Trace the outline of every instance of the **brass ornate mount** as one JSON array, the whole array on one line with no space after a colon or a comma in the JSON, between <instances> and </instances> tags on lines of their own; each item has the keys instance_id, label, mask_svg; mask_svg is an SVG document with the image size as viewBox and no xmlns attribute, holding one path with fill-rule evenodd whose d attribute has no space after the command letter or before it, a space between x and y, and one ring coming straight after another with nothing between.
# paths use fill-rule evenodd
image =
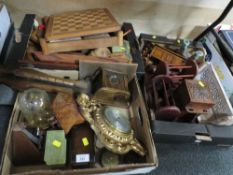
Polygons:
<instances>
[{"instance_id":1,"label":"brass ornate mount","mask_svg":"<svg viewBox=\"0 0 233 175\"><path fill-rule=\"evenodd\" d=\"M77 99L77 103L79 104L81 112L83 116L89 123L91 127L94 131L97 136L100 140L105 146L106 148L115 153L120 154L125 154L132 150L144 157L145 154L145 150L134 136L134 132L131 127L128 131L124 132L123 132L116 128L112 125L103 117L104 113L104 106L98 103L94 100L89 98L90 97L85 94L80 94Z\"/></svg>"}]
</instances>

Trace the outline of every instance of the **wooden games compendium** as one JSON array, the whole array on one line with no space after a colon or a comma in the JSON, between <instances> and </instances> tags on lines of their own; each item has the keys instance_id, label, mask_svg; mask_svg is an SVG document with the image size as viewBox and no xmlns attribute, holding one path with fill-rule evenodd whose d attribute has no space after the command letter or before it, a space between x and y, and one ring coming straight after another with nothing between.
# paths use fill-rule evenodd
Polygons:
<instances>
[{"instance_id":1,"label":"wooden games compendium","mask_svg":"<svg viewBox=\"0 0 233 175\"><path fill-rule=\"evenodd\" d=\"M49 19L46 32L45 37L48 41L61 39L77 37L104 33L115 32L120 30L120 26L116 20L107 9L90 9L92 10L87 10L71 12L68 12L52 16Z\"/></svg>"},{"instance_id":2,"label":"wooden games compendium","mask_svg":"<svg viewBox=\"0 0 233 175\"><path fill-rule=\"evenodd\" d=\"M40 44L42 48L44 54L48 54L58 52L63 52L87 49L106 47L117 45L121 46L123 43L123 34L120 30L120 26L116 20L107 9L91 9L82 11L68 12L50 16L46 25L45 38L40 39Z\"/></svg>"}]
</instances>

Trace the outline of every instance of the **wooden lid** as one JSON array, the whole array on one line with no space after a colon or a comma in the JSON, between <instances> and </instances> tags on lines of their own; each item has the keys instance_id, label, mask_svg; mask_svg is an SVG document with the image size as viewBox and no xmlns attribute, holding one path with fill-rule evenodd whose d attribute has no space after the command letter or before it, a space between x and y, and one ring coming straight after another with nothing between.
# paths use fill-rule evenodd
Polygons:
<instances>
[{"instance_id":1,"label":"wooden lid","mask_svg":"<svg viewBox=\"0 0 233 175\"><path fill-rule=\"evenodd\" d=\"M116 20L108 10L108 9L103 8L105 9L93 9L78 11L71 12L67 12L51 16L49 19L46 32L45 35L46 40L50 41L53 40L58 40L68 38L73 38L82 36L93 35L102 33L106 33L115 32L120 30L120 26Z\"/></svg>"}]
</instances>

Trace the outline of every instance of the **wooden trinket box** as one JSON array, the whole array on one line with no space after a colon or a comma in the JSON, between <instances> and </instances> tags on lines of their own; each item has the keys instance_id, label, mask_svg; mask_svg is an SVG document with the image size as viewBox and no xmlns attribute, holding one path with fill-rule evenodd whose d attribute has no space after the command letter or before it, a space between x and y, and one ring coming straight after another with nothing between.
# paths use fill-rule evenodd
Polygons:
<instances>
[{"instance_id":1,"label":"wooden trinket box","mask_svg":"<svg viewBox=\"0 0 233 175\"><path fill-rule=\"evenodd\" d=\"M209 108L213 107L215 103L214 102L210 92L210 90L207 83L203 81L195 80L185 79L182 84L178 87L174 94L177 102L179 103L180 107L180 108L184 109L184 107L186 111L190 113L195 113L199 114L203 113L207 113Z\"/></svg>"},{"instance_id":2,"label":"wooden trinket box","mask_svg":"<svg viewBox=\"0 0 233 175\"><path fill-rule=\"evenodd\" d=\"M70 161L72 167L87 167L92 165L90 164L94 164L95 160L94 139L94 133L92 129L90 128L89 124L85 123L84 124L77 126L73 127L73 128L71 131L71 135L69 147Z\"/></svg>"},{"instance_id":3,"label":"wooden trinket box","mask_svg":"<svg viewBox=\"0 0 233 175\"><path fill-rule=\"evenodd\" d=\"M99 73L98 74L95 78L93 82L93 88L94 98L104 104L112 105L114 104L118 106L123 104L123 106L127 106L130 97L130 93L128 87L129 80L127 75L117 71L113 71L109 69L100 69Z\"/></svg>"},{"instance_id":4,"label":"wooden trinket box","mask_svg":"<svg viewBox=\"0 0 233 175\"><path fill-rule=\"evenodd\" d=\"M168 49L166 49L157 45L155 45L151 53L151 56L155 58L168 64L179 65L184 65L184 61L185 61L183 57L172 51Z\"/></svg>"}]
</instances>

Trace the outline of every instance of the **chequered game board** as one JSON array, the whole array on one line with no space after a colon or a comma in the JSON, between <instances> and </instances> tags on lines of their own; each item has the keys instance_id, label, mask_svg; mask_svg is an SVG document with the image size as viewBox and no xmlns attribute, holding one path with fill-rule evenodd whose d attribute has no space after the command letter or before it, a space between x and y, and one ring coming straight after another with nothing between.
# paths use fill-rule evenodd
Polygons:
<instances>
[{"instance_id":1,"label":"chequered game board","mask_svg":"<svg viewBox=\"0 0 233 175\"><path fill-rule=\"evenodd\" d=\"M47 41L62 39L90 35L98 34L103 33L115 32L120 30L120 26L116 20L112 15L107 9L91 9L89 10L78 11L72 12L68 12L52 16L49 19L46 32L45 37Z\"/></svg>"}]
</instances>

